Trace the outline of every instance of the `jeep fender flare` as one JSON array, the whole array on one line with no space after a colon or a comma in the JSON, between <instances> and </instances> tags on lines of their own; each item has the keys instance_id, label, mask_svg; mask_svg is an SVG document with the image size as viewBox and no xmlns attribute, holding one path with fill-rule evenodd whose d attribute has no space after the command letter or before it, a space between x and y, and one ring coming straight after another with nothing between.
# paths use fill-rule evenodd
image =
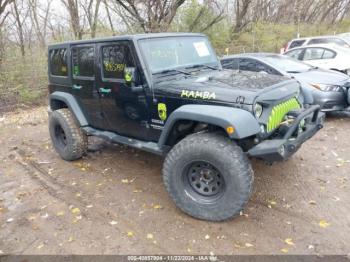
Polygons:
<instances>
[{"instance_id":1,"label":"jeep fender flare","mask_svg":"<svg viewBox=\"0 0 350 262\"><path fill-rule=\"evenodd\" d=\"M52 102L56 100L65 103L76 119L81 127L88 126L88 122L86 118L77 101L73 95L68 93L57 91L49 95L50 108L52 111Z\"/></svg>"},{"instance_id":2,"label":"jeep fender flare","mask_svg":"<svg viewBox=\"0 0 350 262\"><path fill-rule=\"evenodd\" d=\"M260 127L255 117L249 112L245 110L237 108L223 106L209 105L185 105L180 107L170 114L169 118L166 122L160 137L158 144L160 147L164 146L176 122L180 120L191 120L210 124L221 127L226 131L226 127L232 126L234 130L233 134L228 134L229 138L234 139L242 139L256 134L260 132Z\"/></svg>"}]
</instances>

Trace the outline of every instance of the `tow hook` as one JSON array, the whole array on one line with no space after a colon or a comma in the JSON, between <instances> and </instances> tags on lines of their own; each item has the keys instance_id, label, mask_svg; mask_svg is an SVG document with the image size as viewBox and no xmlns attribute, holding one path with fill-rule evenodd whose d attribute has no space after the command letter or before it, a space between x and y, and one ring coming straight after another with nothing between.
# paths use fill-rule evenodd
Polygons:
<instances>
[{"instance_id":1,"label":"tow hook","mask_svg":"<svg viewBox=\"0 0 350 262\"><path fill-rule=\"evenodd\" d=\"M288 148L289 153L290 152L294 152L296 148L295 145L289 145Z\"/></svg>"}]
</instances>

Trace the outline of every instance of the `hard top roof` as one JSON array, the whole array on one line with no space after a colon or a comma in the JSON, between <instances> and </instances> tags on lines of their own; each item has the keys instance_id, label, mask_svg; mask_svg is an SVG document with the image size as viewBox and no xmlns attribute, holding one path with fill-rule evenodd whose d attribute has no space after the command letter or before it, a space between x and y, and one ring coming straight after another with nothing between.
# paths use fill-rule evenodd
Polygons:
<instances>
[{"instance_id":1,"label":"hard top roof","mask_svg":"<svg viewBox=\"0 0 350 262\"><path fill-rule=\"evenodd\" d=\"M348 47L344 47L333 43L329 43L325 44L315 44L303 46L295 47L288 50L285 53L291 52L295 50L303 49L318 48L328 49L334 51L340 52L344 52L349 53L350 51L350 50Z\"/></svg>"},{"instance_id":2,"label":"hard top roof","mask_svg":"<svg viewBox=\"0 0 350 262\"><path fill-rule=\"evenodd\" d=\"M64 45L69 45L86 44L102 42L108 42L122 40L132 40L149 39L153 38L172 37L179 37L200 36L205 37L206 35L198 33L149 33L145 34L123 35L110 37L102 38L98 38L82 40L77 40L69 41L58 43L50 44L48 49Z\"/></svg>"},{"instance_id":3,"label":"hard top roof","mask_svg":"<svg viewBox=\"0 0 350 262\"><path fill-rule=\"evenodd\" d=\"M316 39L320 39L335 38L343 39L345 37L341 35L325 35L323 36L313 36L305 37L295 38L291 40L291 42L294 41L303 40Z\"/></svg>"}]
</instances>

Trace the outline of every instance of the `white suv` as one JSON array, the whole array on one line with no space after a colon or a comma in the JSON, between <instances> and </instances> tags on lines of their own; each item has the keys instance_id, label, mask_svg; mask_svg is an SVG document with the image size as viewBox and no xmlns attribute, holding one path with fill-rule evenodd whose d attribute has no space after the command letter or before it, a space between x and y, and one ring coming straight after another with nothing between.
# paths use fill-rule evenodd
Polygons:
<instances>
[{"instance_id":1,"label":"white suv","mask_svg":"<svg viewBox=\"0 0 350 262\"><path fill-rule=\"evenodd\" d=\"M294 39L287 43L281 50L282 54L293 48L309 45L326 44L334 44L349 48L350 48L350 39L345 37L341 35L333 35L331 36L322 36L314 37L300 38Z\"/></svg>"}]
</instances>

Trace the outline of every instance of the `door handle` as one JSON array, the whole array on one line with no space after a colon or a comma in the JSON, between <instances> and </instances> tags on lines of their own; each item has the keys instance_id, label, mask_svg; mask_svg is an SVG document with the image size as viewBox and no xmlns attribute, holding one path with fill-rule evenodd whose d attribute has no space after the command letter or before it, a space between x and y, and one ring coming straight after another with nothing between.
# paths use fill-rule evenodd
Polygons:
<instances>
[{"instance_id":1,"label":"door handle","mask_svg":"<svg viewBox=\"0 0 350 262\"><path fill-rule=\"evenodd\" d=\"M111 89L103 88L99 88L99 91L102 93L106 94L111 93Z\"/></svg>"},{"instance_id":2,"label":"door handle","mask_svg":"<svg viewBox=\"0 0 350 262\"><path fill-rule=\"evenodd\" d=\"M132 88L131 86L131 91L135 93L139 93L143 91L143 86L133 86Z\"/></svg>"},{"instance_id":3,"label":"door handle","mask_svg":"<svg viewBox=\"0 0 350 262\"><path fill-rule=\"evenodd\" d=\"M73 89L78 90L82 89L82 86L80 85L73 85Z\"/></svg>"}]
</instances>

